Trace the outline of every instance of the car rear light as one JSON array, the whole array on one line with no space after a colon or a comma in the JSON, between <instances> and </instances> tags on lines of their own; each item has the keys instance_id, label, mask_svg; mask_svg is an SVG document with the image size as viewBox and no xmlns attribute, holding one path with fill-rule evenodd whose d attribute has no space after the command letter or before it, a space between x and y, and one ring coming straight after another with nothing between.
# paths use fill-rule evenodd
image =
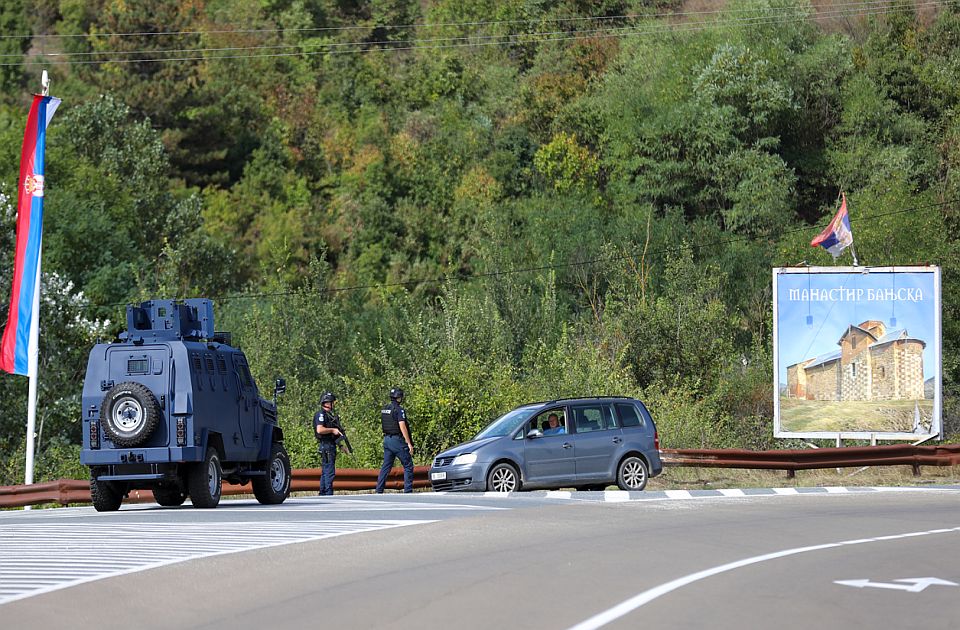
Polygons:
<instances>
[{"instance_id":1,"label":"car rear light","mask_svg":"<svg viewBox=\"0 0 960 630\"><path fill-rule=\"evenodd\" d=\"M186 445L186 435L185 418L181 417L178 417L176 423L176 441L177 445L182 447Z\"/></svg>"},{"instance_id":2,"label":"car rear light","mask_svg":"<svg viewBox=\"0 0 960 630\"><path fill-rule=\"evenodd\" d=\"M660 444L658 432L655 429L654 441L654 445L657 450L660 450Z\"/></svg>"},{"instance_id":3,"label":"car rear light","mask_svg":"<svg viewBox=\"0 0 960 630\"><path fill-rule=\"evenodd\" d=\"M98 449L100 446L99 423L95 420L91 420L89 424L89 440L91 449Z\"/></svg>"}]
</instances>

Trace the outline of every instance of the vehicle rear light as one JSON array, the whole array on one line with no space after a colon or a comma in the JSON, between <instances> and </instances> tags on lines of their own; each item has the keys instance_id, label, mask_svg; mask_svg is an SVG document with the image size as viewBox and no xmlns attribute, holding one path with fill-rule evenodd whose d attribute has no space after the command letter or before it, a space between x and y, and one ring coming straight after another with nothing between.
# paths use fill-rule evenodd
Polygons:
<instances>
[{"instance_id":1,"label":"vehicle rear light","mask_svg":"<svg viewBox=\"0 0 960 630\"><path fill-rule=\"evenodd\" d=\"M95 420L91 420L89 424L89 440L91 449L98 449L100 446L99 422Z\"/></svg>"},{"instance_id":2,"label":"vehicle rear light","mask_svg":"<svg viewBox=\"0 0 960 630\"><path fill-rule=\"evenodd\" d=\"M176 423L176 441L177 445L182 447L186 445L186 435L185 418L181 417L178 417Z\"/></svg>"},{"instance_id":3,"label":"vehicle rear light","mask_svg":"<svg viewBox=\"0 0 960 630\"><path fill-rule=\"evenodd\" d=\"M654 445L655 447L659 452L660 448L660 444L658 432L655 430L654 441Z\"/></svg>"}]
</instances>

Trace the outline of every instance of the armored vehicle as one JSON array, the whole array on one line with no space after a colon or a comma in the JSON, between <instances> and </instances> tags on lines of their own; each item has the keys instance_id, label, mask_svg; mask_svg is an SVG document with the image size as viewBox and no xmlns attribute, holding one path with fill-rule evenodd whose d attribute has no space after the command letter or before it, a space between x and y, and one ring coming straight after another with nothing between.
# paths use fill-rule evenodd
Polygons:
<instances>
[{"instance_id":1,"label":"armored vehicle","mask_svg":"<svg viewBox=\"0 0 960 630\"><path fill-rule=\"evenodd\" d=\"M261 398L243 352L231 346L230 334L214 332L213 304L209 299L153 300L126 307L127 328L114 343L97 343L90 352L82 394L83 445L80 462L90 468L92 502L98 511L116 511L131 489L150 489L160 506L178 506L189 496L194 507L213 508L219 504L223 480L235 485L251 482L253 493L261 504L280 504L290 495L291 467L277 420L276 398L284 389L283 379L277 379L272 401Z\"/></svg>"}]
</instances>

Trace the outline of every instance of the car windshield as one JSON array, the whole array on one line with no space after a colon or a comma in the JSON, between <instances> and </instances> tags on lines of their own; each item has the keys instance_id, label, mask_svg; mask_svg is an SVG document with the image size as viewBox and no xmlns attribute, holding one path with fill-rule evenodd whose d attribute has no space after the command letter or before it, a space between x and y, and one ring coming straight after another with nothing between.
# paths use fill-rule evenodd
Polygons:
<instances>
[{"instance_id":1,"label":"car windshield","mask_svg":"<svg viewBox=\"0 0 960 630\"><path fill-rule=\"evenodd\" d=\"M537 407L523 407L513 410L500 417L492 422L480 432L476 435L475 440L491 437L498 437L507 435L511 433L530 417Z\"/></svg>"}]
</instances>

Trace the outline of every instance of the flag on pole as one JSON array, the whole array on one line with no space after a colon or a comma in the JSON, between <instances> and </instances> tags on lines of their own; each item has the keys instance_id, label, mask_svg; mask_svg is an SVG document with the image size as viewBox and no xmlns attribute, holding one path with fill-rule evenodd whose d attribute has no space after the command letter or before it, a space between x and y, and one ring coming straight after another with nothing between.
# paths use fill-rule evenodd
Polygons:
<instances>
[{"instance_id":1,"label":"flag on pole","mask_svg":"<svg viewBox=\"0 0 960 630\"><path fill-rule=\"evenodd\" d=\"M826 249L836 259L844 249L853 244L853 237L847 209L845 194L841 193L842 201L840 208L828 226L816 237L810 242L813 247L820 246Z\"/></svg>"},{"instance_id":2,"label":"flag on pole","mask_svg":"<svg viewBox=\"0 0 960 630\"><path fill-rule=\"evenodd\" d=\"M0 345L0 369L14 374L29 375L28 350L32 327L39 326L33 315L33 306L39 287L39 269L42 233L44 182L44 154L46 129L61 101L55 97L35 95L28 117L23 141L18 186L18 206L13 281L6 326Z\"/></svg>"}]
</instances>

